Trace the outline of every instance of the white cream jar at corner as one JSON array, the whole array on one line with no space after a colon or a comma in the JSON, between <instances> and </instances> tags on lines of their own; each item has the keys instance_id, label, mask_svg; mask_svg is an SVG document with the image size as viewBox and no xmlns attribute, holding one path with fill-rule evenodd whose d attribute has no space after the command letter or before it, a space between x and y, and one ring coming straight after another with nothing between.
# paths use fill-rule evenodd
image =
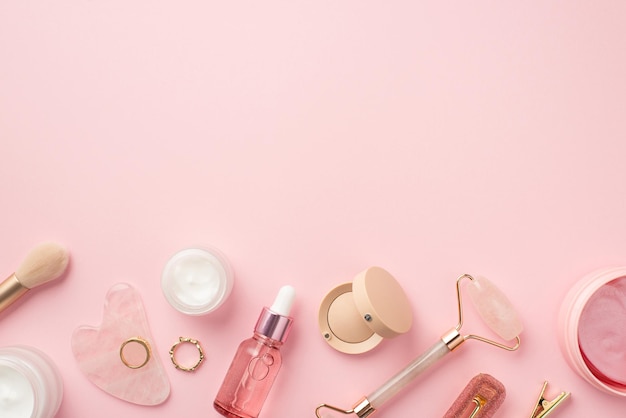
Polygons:
<instances>
[{"instance_id":1,"label":"white cream jar at corner","mask_svg":"<svg viewBox=\"0 0 626 418\"><path fill-rule=\"evenodd\" d=\"M173 255L166 264L162 274L161 285L165 297L172 307L183 313L190 315L201 315L210 313L223 304L230 294L232 289L234 280L231 268L227 260L223 254L214 248L188 248Z\"/></svg>"},{"instance_id":2,"label":"white cream jar at corner","mask_svg":"<svg viewBox=\"0 0 626 418\"><path fill-rule=\"evenodd\" d=\"M47 355L36 348L24 346L12 346L0 348L0 418L51 418L55 416L61 404L63 395L63 383L57 367Z\"/></svg>"}]
</instances>

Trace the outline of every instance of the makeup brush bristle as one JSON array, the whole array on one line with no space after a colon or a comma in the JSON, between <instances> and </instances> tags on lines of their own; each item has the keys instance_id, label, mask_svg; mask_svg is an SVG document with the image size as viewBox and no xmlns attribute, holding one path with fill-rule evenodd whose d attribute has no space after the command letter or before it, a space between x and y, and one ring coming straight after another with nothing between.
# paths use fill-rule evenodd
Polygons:
<instances>
[{"instance_id":1,"label":"makeup brush bristle","mask_svg":"<svg viewBox=\"0 0 626 418\"><path fill-rule=\"evenodd\" d=\"M21 284L26 288L31 289L57 278L63 274L68 264L69 255L65 248L58 244L50 242L39 245L31 250L17 270L15 274Z\"/></svg>"}]
</instances>

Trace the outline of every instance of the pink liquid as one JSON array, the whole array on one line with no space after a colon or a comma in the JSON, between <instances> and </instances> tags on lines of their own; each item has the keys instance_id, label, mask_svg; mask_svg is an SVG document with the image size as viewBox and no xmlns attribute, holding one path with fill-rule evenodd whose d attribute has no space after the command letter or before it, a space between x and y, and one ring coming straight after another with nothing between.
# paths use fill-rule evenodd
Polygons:
<instances>
[{"instance_id":1,"label":"pink liquid","mask_svg":"<svg viewBox=\"0 0 626 418\"><path fill-rule=\"evenodd\" d=\"M234 418L257 418L273 384L282 363L281 353L278 348L283 343L265 337L256 333L252 338L246 340L241 343L230 366L223 383L214 402L214 408L225 417Z\"/></svg>"},{"instance_id":2,"label":"pink liquid","mask_svg":"<svg viewBox=\"0 0 626 418\"><path fill-rule=\"evenodd\" d=\"M597 290L591 297L581 313L579 325L579 345L586 364L590 371L599 379L608 384L621 387L626 387L626 277L621 277L606 284Z\"/></svg>"}]
</instances>

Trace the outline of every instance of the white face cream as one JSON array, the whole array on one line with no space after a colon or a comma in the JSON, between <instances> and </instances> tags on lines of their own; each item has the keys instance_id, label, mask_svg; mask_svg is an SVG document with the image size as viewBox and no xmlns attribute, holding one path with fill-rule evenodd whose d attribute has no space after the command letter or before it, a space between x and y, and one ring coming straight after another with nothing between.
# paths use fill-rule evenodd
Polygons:
<instances>
[{"instance_id":1,"label":"white face cream","mask_svg":"<svg viewBox=\"0 0 626 418\"><path fill-rule=\"evenodd\" d=\"M35 399L33 387L29 381L23 374L11 367L6 365L0 365L0 417L5 418L30 418L33 411Z\"/></svg>"},{"instance_id":2,"label":"white face cream","mask_svg":"<svg viewBox=\"0 0 626 418\"><path fill-rule=\"evenodd\" d=\"M51 418L55 416L62 402L63 390L63 384L58 369L47 355L36 348L24 346L0 347L0 418Z\"/></svg>"},{"instance_id":3,"label":"white face cream","mask_svg":"<svg viewBox=\"0 0 626 418\"><path fill-rule=\"evenodd\" d=\"M191 315L200 315L209 313L218 308L228 298L233 286L233 277L231 269L225 257L218 251L214 249L205 249L191 248L179 252L170 258L163 271L161 282L163 292L165 297L174 308L183 313Z\"/></svg>"},{"instance_id":4,"label":"white face cream","mask_svg":"<svg viewBox=\"0 0 626 418\"><path fill-rule=\"evenodd\" d=\"M173 286L172 290L183 304L198 307L215 298L219 295L221 267L217 260L202 256L193 257L189 256L184 263L179 263L174 273L178 277Z\"/></svg>"}]
</instances>

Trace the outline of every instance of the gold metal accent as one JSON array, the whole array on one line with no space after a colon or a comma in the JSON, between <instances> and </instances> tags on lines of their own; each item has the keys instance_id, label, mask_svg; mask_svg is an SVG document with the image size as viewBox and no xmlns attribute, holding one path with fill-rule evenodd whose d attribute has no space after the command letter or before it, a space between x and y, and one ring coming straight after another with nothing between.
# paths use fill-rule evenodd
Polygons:
<instances>
[{"instance_id":1,"label":"gold metal accent","mask_svg":"<svg viewBox=\"0 0 626 418\"><path fill-rule=\"evenodd\" d=\"M555 399L551 400L547 400L544 396L545 391L549 382L545 381L542 388L535 406L530 418L540 418L547 417L551 413L564 401L570 396L570 392L561 392Z\"/></svg>"},{"instance_id":2,"label":"gold metal accent","mask_svg":"<svg viewBox=\"0 0 626 418\"><path fill-rule=\"evenodd\" d=\"M487 402L487 400L482 397L483 396L477 395L472 399L472 402L476 405L475 407L468 418L475 418L481 409Z\"/></svg>"},{"instance_id":3,"label":"gold metal accent","mask_svg":"<svg viewBox=\"0 0 626 418\"><path fill-rule=\"evenodd\" d=\"M123 342L120 348L120 358L123 364L129 368L134 369L138 369L146 365L151 357L151 348L149 343L144 339L140 337L133 337ZM130 343L136 343L140 345L145 349L146 355L144 361L140 364L133 364L129 363L124 354L124 348Z\"/></svg>"},{"instance_id":4,"label":"gold metal accent","mask_svg":"<svg viewBox=\"0 0 626 418\"><path fill-rule=\"evenodd\" d=\"M198 340L189 338L179 337L179 341L172 346L169 352L171 360L177 370L178 369L187 372L191 372L197 369L200 365L204 359L204 353L202 348ZM183 343L189 343L194 345L197 349L199 354L199 358L197 362L193 366L189 367L184 367L178 363L175 357L175 352L177 347Z\"/></svg>"},{"instance_id":5,"label":"gold metal accent","mask_svg":"<svg viewBox=\"0 0 626 418\"><path fill-rule=\"evenodd\" d=\"M18 299L26 293L29 289L21 284L19 280L15 274L13 274L1 283L0 284L0 313L7 308Z\"/></svg>"},{"instance_id":6,"label":"gold metal accent","mask_svg":"<svg viewBox=\"0 0 626 418\"><path fill-rule=\"evenodd\" d=\"M462 336L459 335L455 336L453 331L456 330L458 334L460 334L460 330L463 324L463 317L462 298L460 288L460 282L464 279L475 280L470 274L462 274L457 280L456 286L458 313L458 322L457 326L442 337L442 339L446 344L453 343L451 350L457 347L466 340L471 339L477 340L509 351L515 351L520 347L521 341L519 336L515 337L516 341L515 345L509 346L481 336L470 334ZM451 335L455 337L447 342L443 338L451 338Z\"/></svg>"},{"instance_id":7,"label":"gold metal accent","mask_svg":"<svg viewBox=\"0 0 626 418\"><path fill-rule=\"evenodd\" d=\"M325 404L320 405L316 408L315 413L317 418L322 418L319 411L324 408L347 415L355 413L359 418L365 418L371 415L376 411L371 405L368 399L364 397L360 400L357 403L352 409L346 410L331 405Z\"/></svg>"},{"instance_id":8,"label":"gold metal accent","mask_svg":"<svg viewBox=\"0 0 626 418\"><path fill-rule=\"evenodd\" d=\"M460 345L465 341L463 337L455 327L441 337L442 340L446 345L450 351L454 350L456 348Z\"/></svg>"},{"instance_id":9,"label":"gold metal accent","mask_svg":"<svg viewBox=\"0 0 626 418\"><path fill-rule=\"evenodd\" d=\"M315 409L315 413L317 418L322 418L319 411L324 408L329 409L333 411L348 415L354 413L354 409L346 410L331 405L325 404L321 404Z\"/></svg>"},{"instance_id":10,"label":"gold metal accent","mask_svg":"<svg viewBox=\"0 0 626 418\"><path fill-rule=\"evenodd\" d=\"M376 411L371 405L368 399L364 397L358 402L354 408L353 408L356 415L360 418L364 418L369 416L375 412Z\"/></svg>"}]
</instances>

